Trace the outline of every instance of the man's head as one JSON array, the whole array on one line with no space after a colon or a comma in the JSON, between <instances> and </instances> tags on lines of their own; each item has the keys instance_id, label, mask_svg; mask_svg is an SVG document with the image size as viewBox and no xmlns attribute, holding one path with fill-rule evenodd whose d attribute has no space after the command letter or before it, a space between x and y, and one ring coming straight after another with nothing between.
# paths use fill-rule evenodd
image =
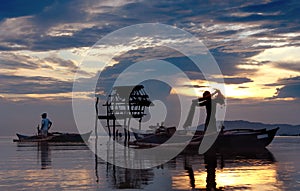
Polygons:
<instances>
[{"instance_id":1,"label":"man's head","mask_svg":"<svg viewBox=\"0 0 300 191\"><path fill-rule=\"evenodd\" d=\"M209 91L205 91L203 94L203 98L210 99L211 97L211 93Z\"/></svg>"},{"instance_id":2,"label":"man's head","mask_svg":"<svg viewBox=\"0 0 300 191\"><path fill-rule=\"evenodd\" d=\"M47 117L47 113L43 113L42 115L41 113L42 118L46 118Z\"/></svg>"}]
</instances>

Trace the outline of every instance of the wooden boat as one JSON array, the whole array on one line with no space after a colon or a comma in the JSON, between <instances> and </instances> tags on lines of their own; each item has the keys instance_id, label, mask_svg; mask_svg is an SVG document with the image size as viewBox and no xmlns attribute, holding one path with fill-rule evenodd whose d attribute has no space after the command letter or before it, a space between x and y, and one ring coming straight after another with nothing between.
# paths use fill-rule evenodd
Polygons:
<instances>
[{"instance_id":1,"label":"wooden boat","mask_svg":"<svg viewBox=\"0 0 300 191\"><path fill-rule=\"evenodd\" d=\"M278 126L277 128L271 129L270 130L264 129L257 130L247 129L235 129L224 131L218 138L216 142L216 146L218 150L224 151L231 150L256 150L263 149L269 145L271 143L275 136L279 128Z\"/></svg>"},{"instance_id":2,"label":"wooden boat","mask_svg":"<svg viewBox=\"0 0 300 191\"><path fill-rule=\"evenodd\" d=\"M176 127L167 127L161 126L156 129L147 130L147 131L135 129L136 128L131 128L132 131L136 140L142 140L146 138L147 140L150 137L156 138L160 136L165 137L164 139L165 141L175 133L176 129ZM156 135L157 137L152 137L155 136ZM162 141L164 142L163 139Z\"/></svg>"},{"instance_id":3,"label":"wooden boat","mask_svg":"<svg viewBox=\"0 0 300 191\"><path fill-rule=\"evenodd\" d=\"M15 142L83 142L88 140L92 132L91 130L90 132L82 134L72 133L62 133L58 132L48 133L48 137L44 137L40 135L27 136L27 135L16 134L18 138L13 140Z\"/></svg>"},{"instance_id":4,"label":"wooden boat","mask_svg":"<svg viewBox=\"0 0 300 191\"><path fill-rule=\"evenodd\" d=\"M132 128L131 127L134 136L136 140L131 144L136 145L142 147L153 147L158 146L164 143L164 146L169 146L174 147L183 145L187 145L189 147L199 147L200 144L203 137L198 136L203 134L203 131L199 132L201 131L196 132L191 141L190 136L191 135L187 135L187 131L182 130L177 132L175 135L174 134L176 131L176 127L167 127L161 126L155 130L147 131L139 130ZM175 137L174 141L170 141L167 143L165 143L173 136Z\"/></svg>"},{"instance_id":5,"label":"wooden boat","mask_svg":"<svg viewBox=\"0 0 300 191\"><path fill-rule=\"evenodd\" d=\"M268 130L266 129L252 130L254 129L237 129L227 130L220 133L214 145L215 148L222 151L244 149L248 150L263 149L271 143L279 128L278 126L277 128ZM175 134L161 133L150 133L140 134L136 131L132 132L137 140L132 144L142 147L153 147L161 145L171 138ZM176 142L172 142L164 145L165 146L175 146L185 144L189 147L193 147L198 148L204 136L204 131L197 131L190 141L190 136L183 135L183 130L182 133L178 133L174 136L176 136ZM186 142L189 141L189 143Z\"/></svg>"}]
</instances>

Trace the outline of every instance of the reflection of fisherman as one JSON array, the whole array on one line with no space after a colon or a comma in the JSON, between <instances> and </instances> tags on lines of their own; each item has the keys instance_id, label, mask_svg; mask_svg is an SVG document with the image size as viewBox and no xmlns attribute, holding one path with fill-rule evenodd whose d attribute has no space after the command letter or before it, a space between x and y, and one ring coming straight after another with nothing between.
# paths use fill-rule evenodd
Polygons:
<instances>
[{"instance_id":1,"label":"reflection of fisherman","mask_svg":"<svg viewBox=\"0 0 300 191\"><path fill-rule=\"evenodd\" d=\"M224 97L219 90L217 90L211 94L209 91L205 91L202 98L200 98L193 100L193 105L197 104L197 105L206 107L206 114L205 127L204 131L206 131L209 124L212 126L216 127L216 104L224 104ZM215 95L218 95L213 98L211 98Z\"/></svg>"},{"instance_id":2,"label":"reflection of fisherman","mask_svg":"<svg viewBox=\"0 0 300 191\"><path fill-rule=\"evenodd\" d=\"M189 162L189 159L186 154L184 157L184 168L187 172L190 179L190 185L194 190L195 186L195 181L194 172L192 166Z\"/></svg>"},{"instance_id":3,"label":"reflection of fisherman","mask_svg":"<svg viewBox=\"0 0 300 191\"><path fill-rule=\"evenodd\" d=\"M212 191L222 190L216 188L216 173L217 161L216 152L214 150L210 150L204 154L204 161L205 167L207 171L206 183L206 190L214 190Z\"/></svg>"},{"instance_id":4,"label":"reflection of fisherman","mask_svg":"<svg viewBox=\"0 0 300 191\"><path fill-rule=\"evenodd\" d=\"M47 169L51 167L51 151L49 147L48 142L42 142L40 143L39 143L41 154L40 152L41 164L41 169Z\"/></svg>"}]
</instances>

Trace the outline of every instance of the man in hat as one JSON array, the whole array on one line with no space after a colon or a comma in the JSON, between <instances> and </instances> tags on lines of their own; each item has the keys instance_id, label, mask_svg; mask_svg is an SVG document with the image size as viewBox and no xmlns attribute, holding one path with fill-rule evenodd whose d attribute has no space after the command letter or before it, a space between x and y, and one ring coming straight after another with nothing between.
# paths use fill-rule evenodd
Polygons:
<instances>
[{"instance_id":1,"label":"man in hat","mask_svg":"<svg viewBox=\"0 0 300 191\"><path fill-rule=\"evenodd\" d=\"M41 135L45 137L47 136L48 132L48 131L52 125L52 123L47 117L47 113L44 113L40 116L42 117L41 126Z\"/></svg>"}]
</instances>

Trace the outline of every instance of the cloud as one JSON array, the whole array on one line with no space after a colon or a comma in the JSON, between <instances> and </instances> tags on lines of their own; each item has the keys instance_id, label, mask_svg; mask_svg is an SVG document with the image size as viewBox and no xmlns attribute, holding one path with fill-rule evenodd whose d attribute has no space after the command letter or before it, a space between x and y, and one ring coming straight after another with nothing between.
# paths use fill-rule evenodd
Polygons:
<instances>
[{"instance_id":1,"label":"cloud","mask_svg":"<svg viewBox=\"0 0 300 191\"><path fill-rule=\"evenodd\" d=\"M173 2L167 1L119 1L115 2L105 1L90 1L49 1L37 3L26 11L18 8L20 14L10 15L7 13L3 15L3 21L1 25L2 31L8 31L0 35L2 38L0 45L0 49L5 50L58 50L72 47L92 46L98 39L112 31L134 24L152 22L158 22L176 26L190 32L198 37L205 42L212 51L217 48L220 54L220 58L216 55L218 62L228 62L220 65L225 74L234 73L233 71L239 71L233 66L237 63L242 61L250 54L257 54L263 46L253 48L252 44L259 44L260 40L253 38L255 35L263 37L273 36L279 38L279 34L284 34L292 29L295 24L296 14L289 13L289 9L294 13L297 7L297 1L279 1L263 2L259 1L231 2L219 2L210 1L206 3L201 3L198 1L177 1ZM7 9L15 10L15 8L12 4L6 5ZM296 37L280 37L286 41ZM222 59L223 55L227 59ZM20 5L21 1L16 4Z\"/></svg>"},{"instance_id":2,"label":"cloud","mask_svg":"<svg viewBox=\"0 0 300 191\"><path fill-rule=\"evenodd\" d=\"M275 96L271 97L274 99L275 98L300 98L300 76L296 76L298 77L285 78L280 80L275 84L269 84L270 86L279 85L283 85L283 87L282 88L278 88Z\"/></svg>"},{"instance_id":3,"label":"cloud","mask_svg":"<svg viewBox=\"0 0 300 191\"><path fill-rule=\"evenodd\" d=\"M59 80L49 77L43 77L37 76L35 77L17 76L8 75L0 74L0 94L47 94L64 93L68 93L72 91L72 82L59 81Z\"/></svg>"},{"instance_id":4,"label":"cloud","mask_svg":"<svg viewBox=\"0 0 300 191\"><path fill-rule=\"evenodd\" d=\"M192 80L205 80L204 76L197 66L187 57L176 51L166 47L150 47L148 48L142 48L135 50L131 50L121 55L115 57L116 64L110 66L106 66L104 70L102 71L98 80L98 91L109 92L114 83L120 74L129 67L134 64L138 62L150 60L162 60L171 64L175 66L184 73ZM159 77L161 73L167 76L174 76L173 79L178 73L170 71L166 69L163 64L160 69L155 76ZM146 71L135 71L137 72L131 75L141 76L143 76L143 72L148 72ZM150 70L152 68L147 68Z\"/></svg>"},{"instance_id":5,"label":"cloud","mask_svg":"<svg viewBox=\"0 0 300 191\"><path fill-rule=\"evenodd\" d=\"M78 68L73 61L69 60L61 59L63 58L53 57L47 57L42 60L45 62L50 62L51 64L55 64L61 67L69 69L72 72L76 72L77 68Z\"/></svg>"},{"instance_id":6,"label":"cloud","mask_svg":"<svg viewBox=\"0 0 300 191\"><path fill-rule=\"evenodd\" d=\"M69 93L72 89L71 77L76 70L77 62L67 57L52 55L51 51L59 52L69 48L84 47L90 47L102 37L118 29L135 24L154 22L175 26L191 33L204 42L215 58L225 77L226 82L244 92L252 92L264 94L261 88L270 88L270 97L278 86L278 93L275 98L298 97L298 79L288 78L286 74L291 72L294 77L299 70L297 56L298 50L283 52L284 48L293 46L299 48L299 1L295 0L247 1L208 1L204 3L196 0L186 1L142 1L138 0L126 1L99 1L95 0L75 1L48 0L35 2L29 0L29 2L17 1L7 2L0 7L0 48L1 52L0 63L1 70L0 75L1 84L0 92L8 94L17 94L21 97L25 93L36 93L46 95L46 93L58 94ZM204 75L192 65L182 63L190 63L188 59L177 53L162 48L154 50L137 47L138 51L131 51L115 59L117 64L108 67L102 72L98 82L104 87L101 93L108 92L114 81L122 71L133 63L148 58L158 57L179 67L193 80L204 80ZM25 50L35 52L43 51L50 54L42 58L20 54L15 50ZM255 55L266 56L262 61L253 59ZM260 111L261 106L256 104L257 108L251 113L257 117L256 111ZM241 107L237 106L236 115L241 117L247 113L239 114ZM288 60L276 59L276 55L281 58L293 57ZM280 77L286 79L273 83ZM266 55L269 48L273 55ZM280 48L277 53L274 48ZM245 64L245 67L237 67ZM277 107L285 107L283 104ZM270 113L269 119L273 118ZM287 71L283 75L282 71Z\"/></svg>"},{"instance_id":7,"label":"cloud","mask_svg":"<svg viewBox=\"0 0 300 191\"><path fill-rule=\"evenodd\" d=\"M249 82L253 82L251 79L244 77L233 78L235 77L231 78L224 78L224 82L227 84L241 84Z\"/></svg>"},{"instance_id":8,"label":"cloud","mask_svg":"<svg viewBox=\"0 0 300 191\"><path fill-rule=\"evenodd\" d=\"M16 54L9 52L0 52L0 65L2 69L9 69L13 70L21 68L31 69L35 69L38 67L37 62L38 64L38 59L35 59L29 56L25 55Z\"/></svg>"},{"instance_id":9,"label":"cloud","mask_svg":"<svg viewBox=\"0 0 300 191\"><path fill-rule=\"evenodd\" d=\"M55 1L53 0L45 0L37 3L35 0L30 0L24 1L20 0L16 0L14 1L9 1L7 2L2 4L0 10L0 18L8 18L24 16L32 15L37 13L41 11L46 7L50 5Z\"/></svg>"},{"instance_id":10,"label":"cloud","mask_svg":"<svg viewBox=\"0 0 300 191\"><path fill-rule=\"evenodd\" d=\"M245 69L239 68L236 66L241 63L246 63L247 61L248 63L247 58L256 53L251 51L242 53L235 53L233 52L229 53L223 52L223 50L219 48L211 51L211 52L219 66L223 74L224 75L233 76L238 74L239 75L243 74L244 73L254 72L258 69L253 68L249 69Z\"/></svg>"},{"instance_id":11,"label":"cloud","mask_svg":"<svg viewBox=\"0 0 300 191\"><path fill-rule=\"evenodd\" d=\"M275 65L273 66L280 68L293 71L300 72L300 62L277 62L273 64Z\"/></svg>"}]
</instances>

